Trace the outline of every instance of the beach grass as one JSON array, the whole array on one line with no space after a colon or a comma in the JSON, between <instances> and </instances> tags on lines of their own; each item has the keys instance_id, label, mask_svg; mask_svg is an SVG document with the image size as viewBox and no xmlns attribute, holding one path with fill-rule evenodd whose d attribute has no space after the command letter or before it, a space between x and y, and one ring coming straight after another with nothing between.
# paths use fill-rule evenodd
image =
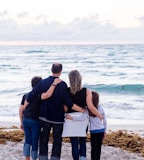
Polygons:
<instances>
[{"instance_id":1,"label":"beach grass","mask_svg":"<svg viewBox=\"0 0 144 160\"><path fill-rule=\"evenodd\" d=\"M109 130L106 136L106 137L103 142L103 145L110 146L118 148L121 148L122 150L126 150L126 151L139 154L144 157L144 137L142 137L139 135L133 132L130 133L126 131L128 130L123 130L113 131ZM23 131L16 126L12 126L10 127L1 127L0 130L0 144L6 144L8 140L9 141L12 142L16 142L16 143L21 141L24 139L24 135ZM63 138L63 142L68 143L70 142L69 138ZM87 137L87 142L90 142L90 135L88 132ZM52 135L51 133L50 142L50 144L53 140Z\"/></svg>"}]
</instances>

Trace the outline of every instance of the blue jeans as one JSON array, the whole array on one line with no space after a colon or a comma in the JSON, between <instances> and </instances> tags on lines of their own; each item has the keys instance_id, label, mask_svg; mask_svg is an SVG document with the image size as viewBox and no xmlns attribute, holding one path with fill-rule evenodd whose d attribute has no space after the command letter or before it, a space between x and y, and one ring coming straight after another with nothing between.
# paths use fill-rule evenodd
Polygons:
<instances>
[{"instance_id":1,"label":"blue jeans","mask_svg":"<svg viewBox=\"0 0 144 160\"><path fill-rule=\"evenodd\" d=\"M86 157L86 137L70 137L70 139L72 147L72 155L74 160L79 160L79 157Z\"/></svg>"},{"instance_id":2,"label":"blue jeans","mask_svg":"<svg viewBox=\"0 0 144 160\"><path fill-rule=\"evenodd\" d=\"M38 143L40 132L40 121L32 120L33 119L28 119L24 118L23 121L24 134L25 136L24 148L23 153L24 151L24 156L30 156L31 153L32 159L36 160L35 159L38 157Z\"/></svg>"},{"instance_id":3,"label":"blue jeans","mask_svg":"<svg viewBox=\"0 0 144 160\"><path fill-rule=\"evenodd\" d=\"M53 130L52 129L53 138L53 145L52 149L51 160L60 160L61 152L62 143L62 139L61 135L62 137L63 124L56 124L43 121L41 121L41 126L40 143L40 154L39 159L42 160L47 160L48 158L48 144L50 136L50 132L52 128Z\"/></svg>"}]
</instances>

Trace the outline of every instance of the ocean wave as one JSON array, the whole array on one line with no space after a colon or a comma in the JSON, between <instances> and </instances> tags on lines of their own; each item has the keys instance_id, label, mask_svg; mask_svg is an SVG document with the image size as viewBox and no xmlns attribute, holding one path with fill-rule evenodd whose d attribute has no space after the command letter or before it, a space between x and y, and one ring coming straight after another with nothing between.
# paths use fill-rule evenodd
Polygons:
<instances>
[{"instance_id":1,"label":"ocean wave","mask_svg":"<svg viewBox=\"0 0 144 160\"><path fill-rule=\"evenodd\" d=\"M143 95L144 93L144 85L142 84L117 84L119 85L115 84L100 84L96 85L92 85L86 86L93 90L96 90L100 92L106 92L113 93L117 93L126 94L124 93L133 94L139 94Z\"/></svg>"},{"instance_id":2,"label":"ocean wave","mask_svg":"<svg viewBox=\"0 0 144 160\"><path fill-rule=\"evenodd\" d=\"M47 53L49 51L37 50L32 50L25 52L31 54L36 53Z\"/></svg>"}]
</instances>

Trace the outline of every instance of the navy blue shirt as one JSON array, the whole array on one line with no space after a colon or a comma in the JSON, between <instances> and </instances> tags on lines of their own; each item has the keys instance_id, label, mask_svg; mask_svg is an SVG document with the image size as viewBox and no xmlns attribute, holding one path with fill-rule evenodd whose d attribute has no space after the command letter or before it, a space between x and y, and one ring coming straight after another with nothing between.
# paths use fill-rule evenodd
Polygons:
<instances>
[{"instance_id":1,"label":"navy blue shirt","mask_svg":"<svg viewBox=\"0 0 144 160\"><path fill-rule=\"evenodd\" d=\"M26 118L35 120L39 120L39 116L40 110L41 100L39 96L35 96L34 98L25 109L23 113L23 118ZM21 105L24 105L24 102L28 95L28 93L24 95L21 102Z\"/></svg>"},{"instance_id":2,"label":"navy blue shirt","mask_svg":"<svg viewBox=\"0 0 144 160\"><path fill-rule=\"evenodd\" d=\"M72 100L71 100L68 92L67 85L63 80L61 83L57 84L57 85L51 97L45 100L42 100L40 108L40 119L45 120L49 122L56 123L63 123L64 121L64 113L65 115L64 109L64 105L69 106L67 107L72 108L73 104ZM56 77L50 76L48 78L41 80L38 84L29 94L26 101L31 102L32 100L35 96L47 91L53 82Z\"/></svg>"}]
</instances>

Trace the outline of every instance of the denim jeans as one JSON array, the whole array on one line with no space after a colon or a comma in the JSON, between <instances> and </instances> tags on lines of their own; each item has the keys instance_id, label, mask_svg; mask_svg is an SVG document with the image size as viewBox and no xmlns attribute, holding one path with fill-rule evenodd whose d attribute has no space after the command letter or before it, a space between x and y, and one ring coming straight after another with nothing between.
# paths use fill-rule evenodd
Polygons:
<instances>
[{"instance_id":1,"label":"denim jeans","mask_svg":"<svg viewBox=\"0 0 144 160\"><path fill-rule=\"evenodd\" d=\"M50 136L50 132L52 128L53 130L52 129L53 138L53 142L51 158L52 159L60 160L61 152L62 143L62 139L61 135L62 137L63 124L56 124L43 121L41 121L41 126L40 143L40 157L39 155L40 160L47 160L48 158L48 144Z\"/></svg>"},{"instance_id":2,"label":"denim jeans","mask_svg":"<svg viewBox=\"0 0 144 160\"><path fill-rule=\"evenodd\" d=\"M70 137L72 148L72 155L74 160L79 160L79 157L86 157L86 137Z\"/></svg>"},{"instance_id":3,"label":"denim jeans","mask_svg":"<svg viewBox=\"0 0 144 160\"><path fill-rule=\"evenodd\" d=\"M34 159L35 160L38 156L38 143L40 132L40 121L32 120L33 119L28 119L24 118L23 120L23 124L25 139L23 153L24 151L24 156L30 156L31 153L32 159Z\"/></svg>"}]
</instances>

